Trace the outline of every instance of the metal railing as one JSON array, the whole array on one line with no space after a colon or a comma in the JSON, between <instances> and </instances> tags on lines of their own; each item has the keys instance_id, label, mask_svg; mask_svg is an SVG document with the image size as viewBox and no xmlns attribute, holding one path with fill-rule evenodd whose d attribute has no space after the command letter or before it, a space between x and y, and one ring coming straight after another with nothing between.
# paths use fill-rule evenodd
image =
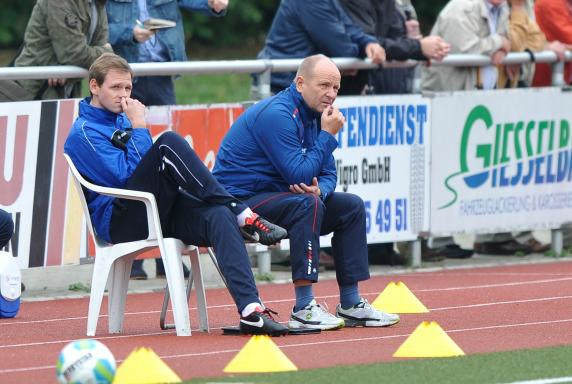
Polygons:
<instances>
[{"instance_id":1,"label":"metal railing","mask_svg":"<svg viewBox=\"0 0 572 384\"><path fill-rule=\"evenodd\" d=\"M270 94L270 72L292 72L296 70L303 59L266 59L264 60L241 60L207 61L170 62L154 63L131 63L135 76L177 75L196 75L234 73L250 73L259 74L259 94L265 96ZM10 79L14 80L27 79L72 78L85 78L89 75L87 69L75 66L64 65L60 66L18 67L0 67L0 79ZM489 56L474 54L451 54L441 61L432 61L431 66L483 66L492 64ZM551 51L542 51L534 54L534 61L540 63L551 63L553 68L552 75L552 85L561 86L565 84L564 77L564 62L559 61L555 53ZM351 69L374 69L379 67L368 59L364 60L355 58L332 58L340 70ZM502 64L515 64L528 63L532 61L531 55L525 51L517 53L508 53ZM382 67L409 67L417 65L417 61L410 60L405 62L385 62ZM572 61L572 53L567 51L565 61Z\"/></svg>"}]
</instances>

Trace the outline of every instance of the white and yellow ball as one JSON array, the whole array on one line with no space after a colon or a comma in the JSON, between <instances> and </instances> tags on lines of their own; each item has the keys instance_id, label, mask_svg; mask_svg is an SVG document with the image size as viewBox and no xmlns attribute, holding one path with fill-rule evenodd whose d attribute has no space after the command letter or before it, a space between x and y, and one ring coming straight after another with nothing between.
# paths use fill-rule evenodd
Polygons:
<instances>
[{"instance_id":1,"label":"white and yellow ball","mask_svg":"<svg viewBox=\"0 0 572 384\"><path fill-rule=\"evenodd\" d=\"M81 384L112 383L116 370L116 361L110 350L102 343L96 340L88 339L84 339L71 342L62 349L56 364L57 379L60 384Z\"/></svg>"}]
</instances>

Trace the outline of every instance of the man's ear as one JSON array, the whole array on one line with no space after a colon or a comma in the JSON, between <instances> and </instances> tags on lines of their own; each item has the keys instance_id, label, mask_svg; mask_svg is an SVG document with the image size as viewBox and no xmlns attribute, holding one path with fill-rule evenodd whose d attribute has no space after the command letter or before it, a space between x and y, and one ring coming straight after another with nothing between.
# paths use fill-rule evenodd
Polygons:
<instances>
[{"instance_id":1,"label":"man's ear","mask_svg":"<svg viewBox=\"0 0 572 384\"><path fill-rule=\"evenodd\" d=\"M96 95L98 94L99 86L97 83L96 79L92 78L89 82L89 88L90 92L92 95Z\"/></svg>"},{"instance_id":2,"label":"man's ear","mask_svg":"<svg viewBox=\"0 0 572 384\"><path fill-rule=\"evenodd\" d=\"M304 80L303 76L300 75L296 77L295 82L297 91L301 93L302 91L302 85L304 84Z\"/></svg>"}]
</instances>

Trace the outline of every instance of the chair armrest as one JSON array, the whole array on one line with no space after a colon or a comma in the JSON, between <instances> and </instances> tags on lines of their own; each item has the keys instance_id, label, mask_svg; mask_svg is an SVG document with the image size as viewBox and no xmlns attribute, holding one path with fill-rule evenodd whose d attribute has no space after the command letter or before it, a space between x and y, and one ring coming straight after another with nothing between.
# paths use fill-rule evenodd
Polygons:
<instances>
[{"instance_id":1,"label":"chair armrest","mask_svg":"<svg viewBox=\"0 0 572 384\"><path fill-rule=\"evenodd\" d=\"M93 184L86 181L89 185L85 185L86 188L90 189L94 192L104 195L130 200L140 201L145 204L147 216L148 234L147 240L156 239L160 236L162 237L162 232L160 224L160 219L158 213L158 209L154 195L152 193L125 189L104 187Z\"/></svg>"},{"instance_id":2,"label":"chair armrest","mask_svg":"<svg viewBox=\"0 0 572 384\"><path fill-rule=\"evenodd\" d=\"M152 193L140 191L99 186L86 180L78 174L80 183L86 188L99 194L123 199L140 201L144 203L146 207L148 231L148 239L157 239L160 235L162 238L162 232L158 213L158 209L154 195Z\"/></svg>"}]
</instances>

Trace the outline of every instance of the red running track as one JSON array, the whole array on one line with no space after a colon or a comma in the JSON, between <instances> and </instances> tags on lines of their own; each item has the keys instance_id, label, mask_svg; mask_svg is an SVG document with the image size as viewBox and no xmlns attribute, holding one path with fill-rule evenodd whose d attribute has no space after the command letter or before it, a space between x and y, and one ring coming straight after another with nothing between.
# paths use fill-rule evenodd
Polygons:
<instances>
[{"instance_id":1,"label":"red running track","mask_svg":"<svg viewBox=\"0 0 572 384\"><path fill-rule=\"evenodd\" d=\"M325 332L319 335L291 336L272 339L299 369L303 369L396 360L391 356L417 326L424 320L436 321L467 354L572 344L572 262L553 263L392 275L388 277L375 277L361 285L361 292L371 303L390 281L403 281L431 312L424 314L405 314L399 324L389 328L369 329L362 328ZM176 337L173 331L161 331L158 325L162 293L133 294L128 296L123 335L107 334L106 300L99 322L97 338L109 347L120 363L136 347L150 347L182 378L225 376L223 369L248 340L247 336L223 336L219 327L237 325L238 316L229 294L223 289L207 290L211 334L194 331L192 337ZM0 320L0 383L47 383L55 380L55 362L60 351L67 342L85 337L88 298L24 302L17 318ZM293 303L293 287L289 284L261 285L260 292L267 306L279 312L279 320L286 322ZM314 287L317 299L335 310L338 290L335 281L322 281ZM197 324L195 303L191 300L191 322ZM308 359L308 349L313 349L312 359Z\"/></svg>"}]
</instances>

